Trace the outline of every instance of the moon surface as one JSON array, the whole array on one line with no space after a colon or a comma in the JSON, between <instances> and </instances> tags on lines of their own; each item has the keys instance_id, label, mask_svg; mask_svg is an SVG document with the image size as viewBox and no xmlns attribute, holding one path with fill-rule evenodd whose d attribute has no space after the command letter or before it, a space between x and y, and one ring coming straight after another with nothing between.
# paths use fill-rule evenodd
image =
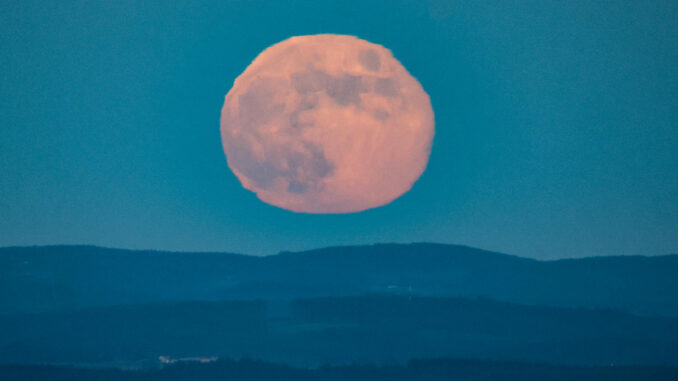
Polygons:
<instances>
[{"instance_id":1,"label":"moon surface","mask_svg":"<svg viewBox=\"0 0 678 381\"><path fill-rule=\"evenodd\" d=\"M235 81L225 100L221 115L221 137L228 164L245 189L253 191L263 202L296 212L313 213L345 213L356 212L388 204L408 191L426 168L434 134L434 116L428 95L419 83L385 47L352 36L322 34L292 37L265 49Z\"/></svg>"}]
</instances>

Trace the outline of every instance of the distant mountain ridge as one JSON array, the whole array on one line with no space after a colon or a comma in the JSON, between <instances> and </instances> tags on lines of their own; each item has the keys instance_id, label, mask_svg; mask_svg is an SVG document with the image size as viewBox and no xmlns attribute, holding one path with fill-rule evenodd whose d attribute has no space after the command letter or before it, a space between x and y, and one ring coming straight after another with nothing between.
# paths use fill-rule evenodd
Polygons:
<instances>
[{"instance_id":1,"label":"distant mountain ridge","mask_svg":"<svg viewBox=\"0 0 678 381\"><path fill-rule=\"evenodd\" d=\"M5 314L72 310L92 307L157 302L240 299L289 300L298 298L390 294L441 297L485 297L505 302L579 308L616 309L639 314L678 316L678 255L598 257L541 261L461 246L426 243L336 247L259 257L227 253L194 253L109 249L92 246L49 246L0 248L0 313Z\"/></svg>"}]
</instances>

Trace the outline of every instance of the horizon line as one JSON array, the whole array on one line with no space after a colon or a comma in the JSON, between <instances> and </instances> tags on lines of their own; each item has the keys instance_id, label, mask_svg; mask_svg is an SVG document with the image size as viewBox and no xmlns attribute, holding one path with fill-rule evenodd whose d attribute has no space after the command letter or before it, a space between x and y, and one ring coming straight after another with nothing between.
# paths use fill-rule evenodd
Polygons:
<instances>
[{"instance_id":1,"label":"horizon line","mask_svg":"<svg viewBox=\"0 0 678 381\"><path fill-rule=\"evenodd\" d=\"M90 248L121 251L183 254L231 255L252 258L262 258L273 257L292 254L300 254L326 250L337 249L360 248L380 246L425 246L423 245L461 248L484 253L511 257L542 262L552 262L583 259L618 258L630 258L634 257L645 258L660 258L665 257L678 256L678 253L652 254L622 254L581 256L543 259L489 250L462 244L443 243L426 241L417 241L408 243L386 242L377 242L369 244L353 244L325 246L300 250L281 250L275 253L259 255L238 252L207 250L202 251L184 250L177 250L113 247L94 244L51 244L17 245L0 246L0 250L15 249L60 248Z\"/></svg>"}]
</instances>

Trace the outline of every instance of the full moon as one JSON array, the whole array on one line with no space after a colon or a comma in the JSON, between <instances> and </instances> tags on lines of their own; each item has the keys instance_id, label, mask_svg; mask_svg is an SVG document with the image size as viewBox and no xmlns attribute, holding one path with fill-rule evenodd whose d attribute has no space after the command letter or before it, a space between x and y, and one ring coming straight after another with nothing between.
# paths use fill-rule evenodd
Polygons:
<instances>
[{"instance_id":1,"label":"full moon","mask_svg":"<svg viewBox=\"0 0 678 381\"><path fill-rule=\"evenodd\" d=\"M227 93L221 114L221 137L228 164L243 186L268 204L296 212L309 213L352 213L388 204L408 191L426 168L434 134L434 117L429 97L420 84L385 47L352 36L324 34L292 37L267 48L237 77L231 90Z\"/></svg>"}]
</instances>

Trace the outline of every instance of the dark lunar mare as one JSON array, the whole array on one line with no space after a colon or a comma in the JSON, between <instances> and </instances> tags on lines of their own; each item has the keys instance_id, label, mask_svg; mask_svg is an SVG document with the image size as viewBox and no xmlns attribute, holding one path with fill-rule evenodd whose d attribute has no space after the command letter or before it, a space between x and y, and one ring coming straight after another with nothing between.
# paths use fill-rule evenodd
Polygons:
<instances>
[{"instance_id":1,"label":"dark lunar mare","mask_svg":"<svg viewBox=\"0 0 678 381\"><path fill-rule=\"evenodd\" d=\"M229 112L225 115L226 135L224 141L227 156L233 167L255 183L259 188L269 189L277 178L284 178L289 181L288 192L301 194L311 189L318 189L321 185L319 180L330 175L335 168L326 158L321 146L308 142L302 142L302 150L292 148L287 144L276 144L268 143L265 137L257 137L257 128L282 114L285 108L284 104L274 102L273 92L278 90L274 81L268 78L259 78L254 80L246 92L238 97L239 107L235 115ZM242 135L252 137L254 141L264 145L263 150L265 157L262 162L256 158L251 148L252 141L244 141ZM322 76L312 76L303 80L299 87L303 90L305 86L313 88ZM303 126L296 121L299 110L290 116L290 122L286 127L294 129ZM311 97L299 106L301 110L315 107ZM239 134L232 134L231 127L239 130Z\"/></svg>"}]
</instances>

